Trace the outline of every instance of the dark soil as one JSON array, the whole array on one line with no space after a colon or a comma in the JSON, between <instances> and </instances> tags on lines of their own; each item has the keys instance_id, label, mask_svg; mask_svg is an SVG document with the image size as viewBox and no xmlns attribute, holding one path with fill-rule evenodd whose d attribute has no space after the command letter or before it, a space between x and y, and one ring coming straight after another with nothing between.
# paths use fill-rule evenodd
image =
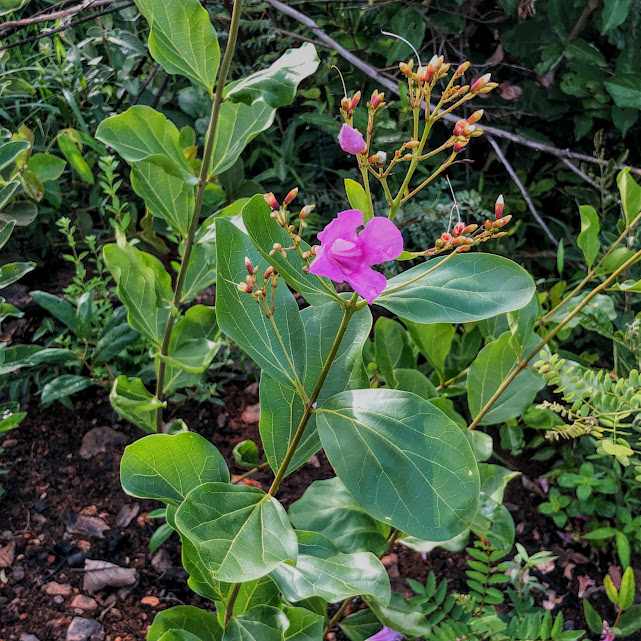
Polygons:
<instances>
[{"instance_id":1,"label":"dark soil","mask_svg":"<svg viewBox=\"0 0 641 641\"><path fill-rule=\"evenodd\" d=\"M22 634L35 634L42 641L65 640L66 631L74 615L101 621L107 641L142 641L156 612L180 604L191 604L208 609L213 606L189 590L181 565L178 541L174 535L164 546L173 567L160 572L152 567L148 544L157 525L145 516L159 506L156 502L133 499L124 494L119 483L119 462L124 446L110 447L86 461L79 453L83 438L91 428L107 426L117 429L130 442L142 434L114 414L104 391L77 398L73 411L56 405L42 411L35 399L22 426L9 434L12 440L0 463L10 471L1 479L7 493L0 502L0 548L15 543L15 556L9 567L0 571L0 641L18 641ZM577 627L585 627L577 595L579 576L590 576L598 584L607 570L607 562L585 548L570 549L558 538L551 523L535 510L542 498L533 491L527 491L519 479L512 482L506 498L517 525L517 539L530 553L549 548L560 558L551 574L542 577L554 590L567 620ZM235 467L231 453L235 443L248 438L258 441L258 424L251 419L251 406L257 403L257 386L227 387L223 405L190 403L175 411L193 429L211 440L222 452L236 475L244 471ZM408 593L407 576L424 581L430 570L448 579L453 589L465 590L465 553L433 552L425 562L420 555L398 545L385 560L395 589ZM136 568L139 580L133 587L121 589L107 588L91 596L98 606L92 611L75 610L72 601L83 592L84 558L108 561L123 567ZM287 508L313 480L331 477L334 473L321 452L315 465L309 463L284 481L278 496ZM82 514L103 519L109 528L102 537L68 532L69 515ZM141 512L125 527L118 527L116 520L124 505L139 504ZM602 612L611 613L600 592L590 597ZM43 587L53 582L63 585L64 594L50 595ZM265 488L272 475L264 471L253 478ZM569 562L575 565L567 572Z\"/></svg>"}]
</instances>

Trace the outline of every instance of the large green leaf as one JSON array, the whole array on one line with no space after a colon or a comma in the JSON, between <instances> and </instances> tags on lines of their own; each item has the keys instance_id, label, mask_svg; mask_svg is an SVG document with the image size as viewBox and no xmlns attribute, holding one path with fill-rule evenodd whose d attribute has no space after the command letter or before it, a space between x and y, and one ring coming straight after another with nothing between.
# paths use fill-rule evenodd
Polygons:
<instances>
[{"instance_id":1,"label":"large green leaf","mask_svg":"<svg viewBox=\"0 0 641 641\"><path fill-rule=\"evenodd\" d=\"M124 241L105 246L103 251L106 264L117 283L118 296L127 309L129 324L136 330L144 334L157 345L161 344L170 312L173 296L171 278L160 261L152 255L141 251Z\"/></svg>"},{"instance_id":2,"label":"large green leaf","mask_svg":"<svg viewBox=\"0 0 641 641\"><path fill-rule=\"evenodd\" d=\"M15 263L10 263L0 266L0 289L4 288L13 283L18 281L25 275L31 271L36 267L36 263L32 262L13 262Z\"/></svg>"},{"instance_id":3,"label":"large green leaf","mask_svg":"<svg viewBox=\"0 0 641 641\"><path fill-rule=\"evenodd\" d=\"M535 287L530 275L515 263L503 257L480 253L455 255L451 258L438 259L412 268L388 281L387 289L375 300L377 304L410 321L421 323L459 323L479 320L491 317L503 312L513 311L526 305L534 295ZM444 261L443 265L436 268L438 261Z\"/></svg>"},{"instance_id":4,"label":"large green leaf","mask_svg":"<svg viewBox=\"0 0 641 641\"><path fill-rule=\"evenodd\" d=\"M283 258L279 251L270 256L270 252L276 243L288 248L292 243L288 234L276 221L270 217L270 208L261 195L256 195L244 206L242 212L244 224L251 239L262 255L283 277L287 283L297 291L312 305L322 305L332 300L333 296L327 289L334 290L330 280L325 278L318 278L311 274L307 274L302 271L304 263L298 256L289 251L288 258ZM311 248L304 240L301 244L301 250L306 251Z\"/></svg>"},{"instance_id":5,"label":"large green leaf","mask_svg":"<svg viewBox=\"0 0 641 641\"><path fill-rule=\"evenodd\" d=\"M261 411L260 416L260 433L267 460L274 471L278 470L297 429L304 412L302 400L293 386L279 382L264 372L260 384ZM367 386L369 381L362 360L362 348L371 328L371 314L368 308L364 308L353 315L347 329L317 402L319 404L334 394L347 389L354 389ZM308 396L312 393L339 329L344 312L338 303L333 302L319 307L308 307L301 312L307 343L307 367L303 385ZM294 471L320 449L321 445L316 429L316 421L313 415L309 420L302 439L288 468L287 473Z\"/></svg>"},{"instance_id":6,"label":"large green leaf","mask_svg":"<svg viewBox=\"0 0 641 641\"><path fill-rule=\"evenodd\" d=\"M72 304L67 300L44 291L36 290L30 291L30 296L42 307L58 320L64 324L73 331L77 328L77 323L76 310Z\"/></svg>"},{"instance_id":7,"label":"large green leaf","mask_svg":"<svg viewBox=\"0 0 641 641\"><path fill-rule=\"evenodd\" d=\"M149 435L126 447L121 463L120 475L123 488L128 494L141 498L157 499L170 504L179 505L193 488L209 481L229 482L230 478L228 469L220 452L206 439L192 432L185 432L174 435L160 434Z\"/></svg>"},{"instance_id":8,"label":"large green leaf","mask_svg":"<svg viewBox=\"0 0 641 641\"><path fill-rule=\"evenodd\" d=\"M53 181L58 179L62 174L67 163L60 158L49 154L42 154L36 154L29 159L28 166L31 171L36 174L41 182Z\"/></svg>"},{"instance_id":9,"label":"large green leaf","mask_svg":"<svg viewBox=\"0 0 641 641\"><path fill-rule=\"evenodd\" d=\"M148 106L136 105L119 115L108 118L100 123L95 137L115 149L129 163L147 160L162 165L165 170L179 177L193 176L193 170L187 161L180 145L180 135L176 126L161 113Z\"/></svg>"},{"instance_id":10,"label":"large green leaf","mask_svg":"<svg viewBox=\"0 0 641 641\"><path fill-rule=\"evenodd\" d=\"M278 585L284 597L291 602L297 602L307 598L318 596L331 603L353 596L362 595L370 595L385 603L389 602L391 591L387 572L378 558L370 552L343 553L324 535L313 532L297 531L299 550L298 558L295 566L285 563L278 566L270 575Z\"/></svg>"},{"instance_id":11,"label":"large green leaf","mask_svg":"<svg viewBox=\"0 0 641 641\"><path fill-rule=\"evenodd\" d=\"M220 60L220 50L215 29L212 25L207 11L198 0L174 0L170 1L158 0L136 0L136 5L148 22L151 29L148 41L150 54L169 74L179 74L204 87L211 93L215 84Z\"/></svg>"},{"instance_id":12,"label":"large green leaf","mask_svg":"<svg viewBox=\"0 0 641 641\"><path fill-rule=\"evenodd\" d=\"M314 481L299 500L293 503L289 511L291 521L297 529L318 532L329 538L339 550L346 553L368 551L378 555L384 553L388 548L387 539L390 533L390 526L373 518L358 504L338 476L331 479Z\"/></svg>"},{"instance_id":13,"label":"large green leaf","mask_svg":"<svg viewBox=\"0 0 641 641\"><path fill-rule=\"evenodd\" d=\"M233 616L224 630L223 641L283 641L285 631L289 624L286 614L279 609L271 606L260 606L240 616Z\"/></svg>"},{"instance_id":14,"label":"large green leaf","mask_svg":"<svg viewBox=\"0 0 641 641\"><path fill-rule=\"evenodd\" d=\"M243 582L240 586L233 608L233 614L238 615L243 614L260 605L269 605L278 607L281 603L280 592L277 586L269 576L265 576L251 581ZM229 594L233 589L233 584L224 584L228 591L223 601L228 602L229 598Z\"/></svg>"},{"instance_id":15,"label":"large green leaf","mask_svg":"<svg viewBox=\"0 0 641 641\"><path fill-rule=\"evenodd\" d=\"M413 638L418 637L431 638L432 634L432 626L428 623L426 618L422 611L403 597L401 594L394 592L389 604L383 604L373 599L367 599L368 604L382 623L390 628Z\"/></svg>"},{"instance_id":16,"label":"large green leaf","mask_svg":"<svg viewBox=\"0 0 641 641\"><path fill-rule=\"evenodd\" d=\"M181 605L162 611L157 614L147 634L147 641L157 641L169 630L182 630L192 633L202 641L220 641L222 634L222 629L215 614L193 606Z\"/></svg>"},{"instance_id":17,"label":"large green leaf","mask_svg":"<svg viewBox=\"0 0 641 641\"><path fill-rule=\"evenodd\" d=\"M112 407L122 417L149 433L155 432L156 426L156 412L158 408L166 407L166 402L161 402L157 397L147 390L140 378L131 378L121 374L115 380L109 396Z\"/></svg>"},{"instance_id":18,"label":"large green leaf","mask_svg":"<svg viewBox=\"0 0 641 641\"><path fill-rule=\"evenodd\" d=\"M577 244L583 253L588 267L591 268L600 248L599 238L600 224L599 217L595 209L590 206L584 205L580 206L581 230L577 238Z\"/></svg>"},{"instance_id":19,"label":"large green leaf","mask_svg":"<svg viewBox=\"0 0 641 641\"><path fill-rule=\"evenodd\" d=\"M412 339L419 349L421 353L441 377L443 375L445 367L445 360L450 351L453 339L456 332L455 327L448 323L423 324L405 321L407 328Z\"/></svg>"},{"instance_id":20,"label":"large green leaf","mask_svg":"<svg viewBox=\"0 0 641 641\"><path fill-rule=\"evenodd\" d=\"M0 189L0 212L5 207L19 186L19 181L14 180L9 182ZM8 225L9 224L15 225L15 221L9 221Z\"/></svg>"},{"instance_id":21,"label":"large green leaf","mask_svg":"<svg viewBox=\"0 0 641 641\"><path fill-rule=\"evenodd\" d=\"M131 184L135 192L143 198L148 209L153 216L163 219L175 233L182 237L186 236L194 209L194 188L186 183L180 178L170 174L159 165L148 161L139 161L132 164L131 175Z\"/></svg>"},{"instance_id":22,"label":"large green leaf","mask_svg":"<svg viewBox=\"0 0 641 641\"><path fill-rule=\"evenodd\" d=\"M41 393L41 401L43 406L46 407L54 401L64 399L93 385L94 381L90 378L71 374L65 374L53 379L43 387Z\"/></svg>"},{"instance_id":23,"label":"large green leaf","mask_svg":"<svg viewBox=\"0 0 641 641\"><path fill-rule=\"evenodd\" d=\"M230 84L225 88L225 98L234 102L250 103L261 97L273 109L291 104L295 98L297 86L302 80L315 72L320 62L314 45L310 43L304 43L299 48L287 50L281 57L268 68L257 72Z\"/></svg>"},{"instance_id":24,"label":"large green leaf","mask_svg":"<svg viewBox=\"0 0 641 641\"><path fill-rule=\"evenodd\" d=\"M16 159L23 152L27 150L31 147L31 143L27 140L13 140L0 145L0 170L2 170Z\"/></svg>"},{"instance_id":25,"label":"large green leaf","mask_svg":"<svg viewBox=\"0 0 641 641\"><path fill-rule=\"evenodd\" d=\"M296 562L297 546L296 536L285 511L277 500L257 488L214 482L201 484L189 493L176 512L176 525L182 536L188 538L197 550L203 565L216 580L227 582L242 582L259 578L269 573L284 561Z\"/></svg>"},{"instance_id":26,"label":"large green leaf","mask_svg":"<svg viewBox=\"0 0 641 641\"><path fill-rule=\"evenodd\" d=\"M382 317L377 320L375 327L375 339L376 363L385 380L389 387L396 387L397 383L394 370L399 368L410 369L416 366L416 355L412 348L407 331L396 321L387 317Z\"/></svg>"},{"instance_id":27,"label":"large green leaf","mask_svg":"<svg viewBox=\"0 0 641 641\"><path fill-rule=\"evenodd\" d=\"M630 169L626 168L619 173L617 177L617 185L620 192L622 204L627 225L630 225L635 218L641 213L641 186L634 180L630 174Z\"/></svg>"},{"instance_id":28,"label":"large green leaf","mask_svg":"<svg viewBox=\"0 0 641 641\"><path fill-rule=\"evenodd\" d=\"M524 353L529 353L540 341L536 335L531 335L525 350L517 349L510 331L503 333L499 338L485 346L471 365L467 377L468 403L472 416L476 417L507 377L516 367ZM532 402L538 391L545 387L545 380L537 373L529 369L523 369L498 398L491 408L480 421L481 425L497 424L522 415Z\"/></svg>"},{"instance_id":29,"label":"large green leaf","mask_svg":"<svg viewBox=\"0 0 641 641\"><path fill-rule=\"evenodd\" d=\"M286 607L284 611L289 621L289 626L285 632L284 641L318 641L322 638L325 622L325 617L301 607Z\"/></svg>"},{"instance_id":30,"label":"large green leaf","mask_svg":"<svg viewBox=\"0 0 641 641\"><path fill-rule=\"evenodd\" d=\"M330 462L347 488L361 506L373 517L418 538L435 541L451 539L469 526L476 512L479 494L479 479L476 461L468 441L462 431L445 414L428 402L411 393L385 389L345 391L332 397L317 410L317 422L321 441Z\"/></svg>"},{"instance_id":31,"label":"large green leaf","mask_svg":"<svg viewBox=\"0 0 641 641\"><path fill-rule=\"evenodd\" d=\"M617 106L623 108L631 108L641 110L641 73L633 72L619 72L603 83Z\"/></svg>"},{"instance_id":32,"label":"large green leaf","mask_svg":"<svg viewBox=\"0 0 641 641\"><path fill-rule=\"evenodd\" d=\"M601 33L605 35L625 22L631 8L632 0L604 0L604 5L601 18L602 22Z\"/></svg>"},{"instance_id":33,"label":"large green leaf","mask_svg":"<svg viewBox=\"0 0 641 641\"><path fill-rule=\"evenodd\" d=\"M249 237L228 220L221 218L216 220L217 254L217 304L216 309L219 325L223 332L240 345L263 370L281 383L293 384L295 379L290 364L294 365L297 374L301 379L305 376L306 342L302 319L296 301L284 282L279 281L275 294L273 319L280 332L285 352L270 321L251 295L238 290L236 283L244 282L247 275L244 257L249 257L254 266L258 268L258 278L261 279L267 264L254 247ZM271 301L271 287L268 287L269 300Z\"/></svg>"}]
</instances>

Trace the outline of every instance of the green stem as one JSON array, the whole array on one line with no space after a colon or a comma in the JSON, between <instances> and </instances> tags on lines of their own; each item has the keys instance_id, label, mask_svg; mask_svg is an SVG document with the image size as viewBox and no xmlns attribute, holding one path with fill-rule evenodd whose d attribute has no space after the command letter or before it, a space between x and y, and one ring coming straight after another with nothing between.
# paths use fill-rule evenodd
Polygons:
<instances>
[{"instance_id":1,"label":"green stem","mask_svg":"<svg viewBox=\"0 0 641 641\"><path fill-rule=\"evenodd\" d=\"M182 301L183 289L196 233L199 223L213 150L224 91L236 44L242 7L242 0L234 0L227 46L219 72L217 82L206 139L195 202L194 209L185 243L185 247L175 288L172 309L167 322L160 350L160 356L167 356L171 335L179 308ZM164 359L160 358L159 362L156 389L156 396L160 401L164 400L164 380L166 367ZM162 407L158 407L156 414L156 432L162 432L163 418Z\"/></svg>"},{"instance_id":2,"label":"green stem","mask_svg":"<svg viewBox=\"0 0 641 641\"><path fill-rule=\"evenodd\" d=\"M635 262L641 258L641 250L640 250L621 266L606 280L590 292L582 302L561 322L523 359L518 364L508 377L503 381L497 390L480 411L468 428L470 430L475 429L497 400L515 378L528 364L531 359L538 354L543 347L544 347L598 294L609 286L616 278L621 273Z\"/></svg>"},{"instance_id":3,"label":"green stem","mask_svg":"<svg viewBox=\"0 0 641 641\"><path fill-rule=\"evenodd\" d=\"M368 208L364 213L365 224L374 217L373 209L373 205L370 187L369 180L368 170L366 165L360 165L359 168L363 179L363 183L365 191L367 198Z\"/></svg>"},{"instance_id":4,"label":"green stem","mask_svg":"<svg viewBox=\"0 0 641 641\"><path fill-rule=\"evenodd\" d=\"M296 432L289 446L268 493L273 497L276 493L284 477L302 437L310 417L315 410L314 406L317 400L329 372L346 331L349 322L356 309L356 301L359 295L355 293L350 300L348 305L344 310L343 318L330 352L323 366L323 368L312 393L305 403L305 409Z\"/></svg>"}]
</instances>

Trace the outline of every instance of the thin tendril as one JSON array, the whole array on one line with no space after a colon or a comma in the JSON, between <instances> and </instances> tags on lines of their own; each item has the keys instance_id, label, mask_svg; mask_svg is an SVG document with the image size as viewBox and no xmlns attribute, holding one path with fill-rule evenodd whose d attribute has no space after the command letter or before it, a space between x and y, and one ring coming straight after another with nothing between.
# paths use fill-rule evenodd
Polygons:
<instances>
[{"instance_id":1,"label":"thin tendril","mask_svg":"<svg viewBox=\"0 0 641 641\"><path fill-rule=\"evenodd\" d=\"M457 222L461 223L461 216L460 211L456 197L456 196L449 178L449 175L446 174L446 179L450 188L451 193L453 198L454 206L450 212L450 220L448 224L448 232L450 231L449 227L450 227L452 219L452 212L454 208L456 208L457 214Z\"/></svg>"},{"instance_id":2,"label":"thin tendril","mask_svg":"<svg viewBox=\"0 0 641 641\"><path fill-rule=\"evenodd\" d=\"M344 92L344 97L347 98L347 92L346 87L343 76L340 70L336 65L332 65L331 68L336 70L339 74L343 86Z\"/></svg>"},{"instance_id":3,"label":"thin tendril","mask_svg":"<svg viewBox=\"0 0 641 641\"><path fill-rule=\"evenodd\" d=\"M415 47L408 40L401 36L392 32L382 30L381 33L384 35L391 36L402 41L412 48L417 58L419 67L422 67L419 54Z\"/></svg>"}]
</instances>

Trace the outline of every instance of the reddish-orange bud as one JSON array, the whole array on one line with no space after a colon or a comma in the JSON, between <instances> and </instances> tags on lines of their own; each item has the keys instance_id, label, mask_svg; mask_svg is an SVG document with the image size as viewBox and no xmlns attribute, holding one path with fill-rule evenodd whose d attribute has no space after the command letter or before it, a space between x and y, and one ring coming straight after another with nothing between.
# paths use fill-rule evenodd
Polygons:
<instances>
[{"instance_id":1,"label":"reddish-orange bud","mask_svg":"<svg viewBox=\"0 0 641 641\"><path fill-rule=\"evenodd\" d=\"M464 149L467 145L469 141L465 140L466 141L459 141L454 145L453 150L454 153L458 153Z\"/></svg>"},{"instance_id":2,"label":"reddish-orange bud","mask_svg":"<svg viewBox=\"0 0 641 641\"><path fill-rule=\"evenodd\" d=\"M350 102L349 110L351 111L355 109L359 103L361 98L361 91L357 91L355 95L352 98Z\"/></svg>"},{"instance_id":3,"label":"reddish-orange bud","mask_svg":"<svg viewBox=\"0 0 641 641\"><path fill-rule=\"evenodd\" d=\"M420 142L417 140L413 140L413 139L406 143L404 143L404 146L407 148L413 149L419 146Z\"/></svg>"},{"instance_id":4,"label":"reddish-orange bud","mask_svg":"<svg viewBox=\"0 0 641 641\"><path fill-rule=\"evenodd\" d=\"M246 283L242 282L237 285L238 290L244 293L251 293L252 291L252 287Z\"/></svg>"},{"instance_id":5,"label":"reddish-orange bud","mask_svg":"<svg viewBox=\"0 0 641 641\"><path fill-rule=\"evenodd\" d=\"M468 69L470 65L470 61L466 61L457 68L454 74L454 79L456 79L460 77Z\"/></svg>"},{"instance_id":6,"label":"reddish-orange bud","mask_svg":"<svg viewBox=\"0 0 641 641\"><path fill-rule=\"evenodd\" d=\"M372 94L370 100L370 104L373 109L377 109L382 103L384 99L384 94L375 90Z\"/></svg>"},{"instance_id":7,"label":"reddish-orange bud","mask_svg":"<svg viewBox=\"0 0 641 641\"><path fill-rule=\"evenodd\" d=\"M472 84L471 89L471 93L477 93L487 85L491 77L491 73L487 73L479 78Z\"/></svg>"},{"instance_id":8,"label":"reddish-orange bud","mask_svg":"<svg viewBox=\"0 0 641 641\"><path fill-rule=\"evenodd\" d=\"M444 232L440 237L444 244L447 244L451 242L452 240L452 235L448 232Z\"/></svg>"},{"instance_id":9,"label":"reddish-orange bud","mask_svg":"<svg viewBox=\"0 0 641 641\"><path fill-rule=\"evenodd\" d=\"M467 118L467 122L471 125L475 124L477 122L482 118L484 114L484 110L480 108L480 110L475 111L472 115Z\"/></svg>"},{"instance_id":10,"label":"reddish-orange bud","mask_svg":"<svg viewBox=\"0 0 641 641\"><path fill-rule=\"evenodd\" d=\"M280 206L277 200L272 192L268 192L270 193L264 194L264 198L267 203L273 211L279 210Z\"/></svg>"},{"instance_id":11,"label":"reddish-orange bud","mask_svg":"<svg viewBox=\"0 0 641 641\"><path fill-rule=\"evenodd\" d=\"M497 82L493 82L489 83L481 89L478 91L479 95L482 95L490 93L493 90L499 86Z\"/></svg>"},{"instance_id":12,"label":"reddish-orange bud","mask_svg":"<svg viewBox=\"0 0 641 641\"><path fill-rule=\"evenodd\" d=\"M269 266L265 271L264 276L264 280L266 280L270 278L275 271L274 267L273 266Z\"/></svg>"},{"instance_id":13,"label":"reddish-orange bud","mask_svg":"<svg viewBox=\"0 0 641 641\"><path fill-rule=\"evenodd\" d=\"M287 205L291 203L296 197L298 194L299 189L296 187L289 191L284 200L284 204Z\"/></svg>"},{"instance_id":14,"label":"reddish-orange bud","mask_svg":"<svg viewBox=\"0 0 641 641\"><path fill-rule=\"evenodd\" d=\"M245 256L245 266L247 270L250 275L253 275L254 271L253 272L254 269L251 261L249 257Z\"/></svg>"},{"instance_id":15,"label":"reddish-orange bud","mask_svg":"<svg viewBox=\"0 0 641 641\"><path fill-rule=\"evenodd\" d=\"M478 225L476 224L470 224L465 227L463 231L464 234L472 233L476 231L478 229Z\"/></svg>"},{"instance_id":16,"label":"reddish-orange bud","mask_svg":"<svg viewBox=\"0 0 641 641\"><path fill-rule=\"evenodd\" d=\"M502 216L504 209L504 198L502 194L500 194L496 201L494 210L496 219L500 219Z\"/></svg>"},{"instance_id":17,"label":"reddish-orange bud","mask_svg":"<svg viewBox=\"0 0 641 641\"><path fill-rule=\"evenodd\" d=\"M454 237L460 236L460 235L464 233L465 227L466 227L464 223L460 222L458 222L454 227L452 232Z\"/></svg>"},{"instance_id":18,"label":"reddish-orange bud","mask_svg":"<svg viewBox=\"0 0 641 641\"><path fill-rule=\"evenodd\" d=\"M345 96L341 99L341 107L344 111L348 111L350 110L351 100Z\"/></svg>"},{"instance_id":19,"label":"reddish-orange bud","mask_svg":"<svg viewBox=\"0 0 641 641\"><path fill-rule=\"evenodd\" d=\"M493 222L490 220L486 220L485 223L485 230L487 231L491 231L493 228Z\"/></svg>"}]
</instances>

